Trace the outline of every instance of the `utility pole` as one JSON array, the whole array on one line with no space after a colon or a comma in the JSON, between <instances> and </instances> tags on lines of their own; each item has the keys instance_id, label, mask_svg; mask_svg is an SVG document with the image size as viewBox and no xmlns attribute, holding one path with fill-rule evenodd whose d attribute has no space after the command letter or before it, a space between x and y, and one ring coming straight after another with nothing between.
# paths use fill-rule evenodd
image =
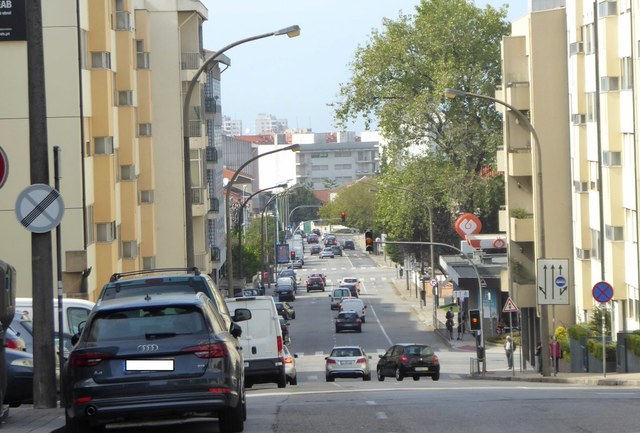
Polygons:
<instances>
[{"instance_id":1,"label":"utility pole","mask_svg":"<svg viewBox=\"0 0 640 433\"><path fill-rule=\"evenodd\" d=\"M53 314L53 273L51 232L31 234L32 274L32 290L34 321L33 349L34 361L33 396L34 395L34 408L56 408L56 391ZM44 54L42 28L42 9L41 0L26 0L27 54L30 151L30 184L49 184L48 144L45 81Z\"/></svg>"}]
</instances>

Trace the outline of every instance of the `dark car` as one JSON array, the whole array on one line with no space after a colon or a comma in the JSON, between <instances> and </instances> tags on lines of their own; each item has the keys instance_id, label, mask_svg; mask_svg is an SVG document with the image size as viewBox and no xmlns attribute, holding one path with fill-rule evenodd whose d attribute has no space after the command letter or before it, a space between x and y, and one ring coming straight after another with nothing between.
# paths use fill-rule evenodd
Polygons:
<instances>
[{"instance_id":1,"label":"dark car","mask_svg":"<svg viewBox=\"0 0 640 433\"><path fill-rule=\"evenodd\" d=\"M310 276L307 278L306 287L306 291L309 292L316 290L324 292L325 290L325 282L323 278L319 276Z\"/></svg>"},{"instance_id":2,"label":"dark car","mask_svg":"<svg viewBox=\"0 0 640 433\"><path fill-rule=\"evenodd\" d=\"M322 247L319 245L314 245L310 247L310 253L311 255L315 255L319 254L322 250Z\"/></svg>"},{"instance_id":3,"label":"dark car","mask_svg":"<svg viewBox=\"0 0 640 433\"><path fill-rule=\"evenodd\" d=\"M343 249L346 250L355 250L355 245L354 241L350 240L345 240L343 244Z\"/></svg>"},{"instance_id":4,"label":"dark car","mask_svg":"<svg viewBox=\"0 0 640 433\"><path fill-rule=\"evenodd\" d=\"M28 404L33 402L33 371L34 367L33 354L20 350L5 348L5 361L7 380L7 388L4 400L4 404L14 407L20 406L22 404Z\"/></svg>"},{"instance_id":5,"label":"dark car","mask_svg":"<svg viewBox=\"0 0 640 433\"><path fill-rule=\"evenodd\" d=\"M385 377L395 377L398 381L402 381L404 377L411 377L416 381L423 376L430 376L434 382L440 379L440 366L438 356L434 353L433 348L425 344L411 344L397 344L388 349L384 355L379 355L379 360L376 368L378 380L383 382Z\"/></svg>"},{"instance_id":6,"label":"dark car","mask_svg":"<svg viewBox=\"0 0 640 433\"><path fill-rule=\"evenodd\" d=\"M341 256L343 255L342 248L338 245L332 245L331 248L334 254L334 255Z\"/></svg>"},{"instance_id":7,"label":"dark car","mask_svg":"<svg viewBox=\"0 0 640 433\"><path fill-rule=\"evenodd\" d=\"M307 236L307 243L310 244L314 244L319 243L319 239L318 235L314 234L309 234L311 235Z\"/></svg>"},{"instance_id":8,"label":"dark car","mask_svg":"<svg viewBox=\"0 0 640 433\"><path fill-rule=\"evenodd\" d=\"M335 332L338 333L342 331L351 331L362 332L362 322L357 313L352 311L348 311L346 312L339 312L335 319Z\"/></svg>"},{"instance_id":9,"label":"dark car","mask_svg":"<svg viewBox=\"0 0 640 433\"><path fill-rule=\"evenodd\" d=\"M197 416L218 417L220 432L242 432L246 415L246 403L244 391L243 356L239 349L239 332L230 333L223 318L209 298L202 293L186 295L148 295L101 302L93 309L66 364L63 386L67 432L80 433L103 429L106 424L117 422L159 421ZM237 309L235 321L247 320L252 316L248 309Z\"/></svg>"},{"instance_id":10,"label":"dark car","mask_svg":"<svg viewBox=\"0 0 640 433\"><path fill-rule=\"evenodd\" d=\"M280 316L279 319L280 326L282 334L283 341L285 345L287 345L291 344L290 334L289 329L289 323L287 320Z\"/></svg>"},{"instance_id":11,"label":"dark car","mask_svg":"<svg viewBox=\"0 0 640 433\"><path fill-rule=\"evenodd\" d=\"M338 288L345 288L349 289L350 292L352 297L359 297L358 285L351 283L341 283Z\"/></svg>"},{"instance_id":12,"label":"dark car","mask_svg":"<svg viewBox=\"0 0 640 433\"><path fill-rule=\"evenodd\" d=\"M292 320L296 318L295 309L289 303L285 302L275 302L276 308L279 316L281 316L286 320Z\"/></svg>"},{"instance_id":13,"label":"dark car","mask_svg":"<svg viewBox=\"0 0 640 433\"><path fill-rule=\"evenodd\" d=\"M297 275L296 271L290 268L288 269L284 269L278 274L278 278L286 277L290 277L292 280L294 288L297 292Z\"/></svg>"},{"instance_id":14,"label":"dark car","mask_svg":"<svg viewBox=\"0 0 640 433\"><path fill-rule=\"evenodd\" d=\"M274 290L274 294L278 299L280 301L291 301L291 302L295 301L295 290L293 285L278 284L278 285Z\"/></svg>"}]
</instances>

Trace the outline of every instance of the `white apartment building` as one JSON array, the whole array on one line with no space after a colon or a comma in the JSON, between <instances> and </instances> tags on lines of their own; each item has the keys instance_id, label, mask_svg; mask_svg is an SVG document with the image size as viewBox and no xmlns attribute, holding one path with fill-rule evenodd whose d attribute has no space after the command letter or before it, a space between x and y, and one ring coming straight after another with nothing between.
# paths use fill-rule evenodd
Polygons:
<instances>
[{"instance_id":1,"label":"white apartment building","mask_svg":"<svg viewBox=\"0 0 640 433\"><path fill-rule=\"evenodd\" d=\"M288 123L287 119L279 119L275 116L270 114L260 113L256 118L254 123L255 127L254 135L258 135L272 133L276 134L285 132L288 128Z\"/></svg>"},{"instance_id":2,"label":"white apartment building","mask_svg":"<svg viewBox=\"0 0 640 433\"><path fill-rule=\"evenodd\" d=\"M222 116L222 131L224 135L229 136L239 136L243 134L242 124L242 120L234 120L227 116Z\"/></svg>"}]
</instances>

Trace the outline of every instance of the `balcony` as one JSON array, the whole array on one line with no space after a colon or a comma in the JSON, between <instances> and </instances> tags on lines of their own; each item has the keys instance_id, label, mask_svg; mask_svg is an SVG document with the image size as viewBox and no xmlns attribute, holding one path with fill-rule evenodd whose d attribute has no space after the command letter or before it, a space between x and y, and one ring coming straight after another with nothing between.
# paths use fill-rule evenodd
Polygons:
<instances>
[{"instance_id":1,"label":"balcony","mask_svg":"<svg viewBox=\"0 0 640 433\"><path fill-rule=\"evenodd\" d=\"M181 69L186 70L198 70L202 63L202 57L200 53L181 53Z\"/></svg>"},{"instance_id":2,"label":"balcony","mask_svg":"<svg viewBox=\"0 0 640 433\"><path fill-rule=\"evenodd\" d=\"M192 197L192 204L195 205L203 205L204 203L204 191L202 188L198 187L194 187L191 191Z\"/></svg>"},{"instance_id":3,"label":"balcony","mask_svg":"<svg viewBox=\"0 0 640 433\"><path fill-rule=\"evenodd\" d=\"M211 261L214 262L220 262L221 255L220 250L221 249L215 246L211 246Z\"/></svg>"},{"instance_id":4,"label":"balcony","mask_svg":"<svg viewBox=\"0 0 640 433\"><path fill-rule=\"evenodd\" d=\"M509 176L517 177L520 176L532 176L532 158L530 150L522 150L515 152L508 152L508 171Z\"/></svg>"},{"instance_id":5,"label":"balcony","mask_svg":"<svg viewBox=\"0 0 640 433\"><path fill-rule=\"evenodd\" d=\"M530 101L529 82L523 81L521 82L509 82L506 84L506 88L504 92L506 100L506 102L513 106L517 109L526 111L530 109Z\"/></svg>"},{"instance_id":6,"label":"balcony","mask_svg":"<svg viewBox=\"0 0 640 433\"><path fill-rule=\"evenodd\" d=\"M533 242L535 238L534 237L534 218L518 218L512 216L510 219L510 239L517 242Z\"/></svg>"}]
</instances>

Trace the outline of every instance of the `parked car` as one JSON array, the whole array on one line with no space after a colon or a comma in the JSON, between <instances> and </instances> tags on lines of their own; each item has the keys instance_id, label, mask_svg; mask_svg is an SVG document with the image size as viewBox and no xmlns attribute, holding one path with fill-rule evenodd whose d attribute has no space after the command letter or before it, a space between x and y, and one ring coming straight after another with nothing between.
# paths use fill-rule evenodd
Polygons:
<instances>
[{"instance_id":1,"label":"parked car","mask_svg":"<svg viewBox=\"0 0 640 433\"><path fill-rule=\"evenodd\" d=\"M338 333L344 331L351 331L362 332L362 322L359 317L357 313L353 311L341 311L335 318L335 332Z\"/></svg>"},{"instance_id":2,"label":"parked car","mask_svg":"<svg viewBox=\"0 0 640 433\"><path fill-rule=\"evenodd\" d=\"M63 333L71 335L77 334L79 330L79 326L86 321L95 303L87 300L71 298L63 298L62 304L63 306ZM27 315L32 320L34 320L33 311L33 302L32 298L16 298L15 311ZM58 332L58 299L53 299L54 330Z\"/></svg>"},{"instance_id":3,"label":"parked car","mask_svg":"<svg viewBox=\"0 0 640 433\"><path fill-rule=\"evenodd\" d=\"M372 378L369 365L369 359L371 359L360 346L335 346L328 357L326 357L325 372L327 382L333 382L336 377L340 377L355 378L362 377L364 381L368 381Z\"/></svg>"},{"instance_id":4,"label":"parked car","mask_svg":"<svg viewBox=\"0 0 640 433\"><path fill-rule=\"evenodd\" d=\"M343 244L343 249L346 250L355 250L355 244L353 240L345 240Z\"/></svg>"},{"instance_id":5,"label":"parked car","mask_svg":"<svg viewBox=\"0 0 640 433\"><path fill-rule=\"evenodd\" d=\"M244 368L237 338L240 333L230 333L221 314L204 293L175 295L145 295L100 302L92 311L67 363L63 386L67 432L74 433L102 430L105 424L116 422L158 421L183 418L194 414L218 418L220 432L242 432L246 415L246 401L244 391ZM251 319L251 311L236 308L234 320L241 321Z\"/></svg>"},{"instance_id":6,"label":"parked car","mask_svg":"<svg viewBox=\"0 0 640 433\"><path fill-rule=\"evenodd\" d=\"M295 310L293 306L287 302L275 302L276 307L278 315L283 317L284 319L288 320L292 320L296 318Z\"/></svg>"},{"instance_id":7,"label":"parked car","mask_svg":"<svg viewBox=\"0 0 640 433\"><path fill-rule=\"evenodd\" d=\"M319 254L322 250L322 247L319 245L314 245L310 247L310 254L313 255Z\"/></svg>"},{"instance_id":8,"label":"parked car","mask_svg":"<svg viewBox=\"0 0 640 433\"><path fill-rule=\"evenodd\" d=\"M440 379L440 365L438 357L429 345L412 343L410 344L396 344L389 348L384 355L379 355L379 360L376 368L377 376L379 381L384 381L385 377L395 377L397 381L402 381L404 377L412 377L416 382L421 377L426 376L430 376L434 382Z\"/></svg>"},{"instance_id":9,"label":"parked car","mask_svg":"<svg viewBox=\"0 0 640 433\"><path fill-rule=\"evenodd\" d=\"M243 297L257 296L261 296L261 292L260 289L254 288L245 288L243 291Z\"/></svg>"},{"instance_id":10,"label":"parked car","mask_svg":"<svg viewBox=\"0 0 640 433\"><path fill-rule=\"evenodd\" d=\"M320 258L332 258L332 260L335 256L333 250L329 247L322 250L319 255Z\"/></svg>"},{"instance_id":11,"label":"parked car","mask_svg":"<svg viewBox=\"0 0 640 433\"><path fill-rule=\"evenodd\" d=\"M283 348L283 354L284 354L283 358L285 366L285 373L287 381L290 385L297 385L297 376L296 363L295 359L299 356L296 354L292 354L286 344Z\"/></svg>"},{"instance_id":12,"label":"parked car","mask_svg":"<svg viewBox=\"0 0 640 433\"><path fill-rule=\"evenodd\" d=\"M25 340L20 336L18 334L12 327L8 327L5 333L5 345L7 348L26 352L27 348Z\"/></svg>"},{"instance_id":13,"label":"parked car","mask_svg":"<svg viewBox=\"0 0 640 433\"><path fill-rule=\"evenodd\" d=\"M307 278L306 285L306 292L310 292L314 290L318 290L324 292L325 290L325 282L322 277L318 276L310 276Z\"/></svg>"},{"instance_id":14,"label":"parked car","mask_svg":"<svg viewBox=\"0 0 640 433\"><path fill-rule=\"evenodd\" d=\"M338 245L332 245L331 248L334 254L334 255L338 256L342 256L343 255L342 248Z\"/></svg>"},{"instance_id":15,"label":"parked car","mask_svg":"<svg viewBox=\"0 0 640 433\"><path fill-rule=\"evenodd\" d=\"M281 329L283 341L284 344L287 345L291 344L291 340L289 330L289 322L284 319L284 318L280 316L278 320L279 320L279 324Z\"/></svg>"},{"instance_id":16,"label":"parked car","mask_svg":"<svg viewBox=\"0 0 640 433\"><path fill-rule=\"evenodd\" d=\"M339 310L342 299L351 297L351 294L348 288L335 288L329 296L331 301L330 306L331 310Z\"/></svg>"},{"instance_id":17,"label":"parked car","mask_svg":"<svg viewBox=\"0 0 640 433\"><path fill-rule=\"evenodd\" d=\"M33 402L33 372L34 366L32 354L21 350L17 350L9 348L5 348L5 360L7 384L6 392L3 403L12 407L16 407L22 404L28 404Z\"/></svg>"}]
</instances>

